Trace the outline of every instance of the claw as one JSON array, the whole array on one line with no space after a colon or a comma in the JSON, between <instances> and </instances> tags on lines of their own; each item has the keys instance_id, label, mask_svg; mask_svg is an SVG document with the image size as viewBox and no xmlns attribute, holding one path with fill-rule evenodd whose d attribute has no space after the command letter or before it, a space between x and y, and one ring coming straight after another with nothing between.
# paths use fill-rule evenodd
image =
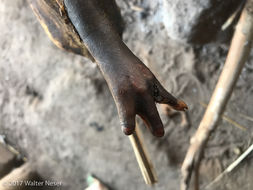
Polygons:
<instances>
[{"instance_id":1,"label":"claw","mask_svg":"<svg viewBox=\"0 0 253 190\"><path fill-rule=\"evenodd\" d=\"M177 105L173 106L174 109L180 111L187 111L188 109L188 107L186 103L181 100L177 100Z\"/></svg>"}]
</instances>

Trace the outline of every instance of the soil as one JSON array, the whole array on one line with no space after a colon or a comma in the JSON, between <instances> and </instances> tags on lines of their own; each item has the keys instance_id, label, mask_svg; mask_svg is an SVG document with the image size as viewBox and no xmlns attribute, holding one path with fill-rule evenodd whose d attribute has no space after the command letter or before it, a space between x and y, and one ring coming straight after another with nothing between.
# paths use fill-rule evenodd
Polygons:
<instances>
[{"instance_id":1,"label":"soil","mask_svg":"<svg viewBox=\"0 0 253 190\"><path fill-rule=\"evenodd\" d=\"M55 47L48 38L25 0L2 0L0 7L0 49L0 134L6 135L6 142L14 146L34 164L40 174L45 178L62 181L64 185L61 189L84 189L86 185L85 179L88 173L94 174L113 189L129 190L137 190L151 189L145 185L128 139L120 130L117 113L113 100L106 84L96 65L87 59L61 50ZM150 155L157 171L159 182L153 189L160 190L168 189L172 190L179 189L180 173L180 168L189 144L190 138L196 130L205 110L201 103L208 103L224 63L230 43L213 43L200 46L189 45L176 42L169 38L161 18L160 3L149 0L144 3L140 1L118 1L126 26L123 39L130 48L151 70L166 88L171 93L185 101L189 107L187 114L190 126L181 126L181 114L176 114L170 117L163 113L161 106L157 105L167 132L163 138L154 138L140 121L140 123ZM245 131L222 119L217 129L213 134L207 146L201 168L201 187L207 185L253 143L253 132L252 123L253 111L253 54L244 68L225 111L225 115L246 128ZM253 189L253 154L249 155L236 169L215 184L213 189L234 190L238 189L247 190ZM134 8L130 3L140 8Z\"/></svg>"}]
</instances>

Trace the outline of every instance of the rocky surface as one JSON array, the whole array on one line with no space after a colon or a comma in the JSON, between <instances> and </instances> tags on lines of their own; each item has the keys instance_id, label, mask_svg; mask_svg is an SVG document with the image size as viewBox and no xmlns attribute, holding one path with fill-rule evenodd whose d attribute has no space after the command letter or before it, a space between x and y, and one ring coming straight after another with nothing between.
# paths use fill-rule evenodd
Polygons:
<instances>
[{"instance_id":1,"label":"rocky surface","mask_svg":"<svg viewBox=\"0 0 253 190\"><path fill-rule=\"evenodd\" d=\"M94 174L113 189L129 190L135 189L142 190L147 189L138 167L128 138L121 133L115 105L105 82L96 65L85 58L65 52L56 48L50 41L39 24L25 0L3 0L0 6L0 32L0 133L5 135L9 144L13 145L32 161L40 174L44 177L63 182L63 189L73 189L82 190L86 186L85 177L90 173ZM165 125L166 135L161 139L152 137L146 129L141 125L150 154L158 173L159 183L153 188L157 190L170 189L179 189L179 174L180 166L188 146L189 139L196 129L204 111L199 101L208 102L224 62L228 47L223 44L213 44L196 47L181 44L169 38L162 19L161 2L155 1L124 1L118 0L126 25L126 30L124 34L124 39L127 44L154 73L170 92L186 101L190 108L188 115L190 119L191 128L180 128L180 115L169 118L161 113L162 118ZM246 132L226 122L221 122L220 127L212 137L205 155L205 161L210 162L202 171L210 171L225 167L238 156L238 149L242 151L246 149L251 142L253 135L251 126L252 122L242 117L238 113L249 116L253 115L252 61L249 61L244 69L228 107L226 114L247 128ZM238 184L251 184L252 174L246 171L252 161L252 156L243 166L234 173ZM214 174L212 173L202 180L205 185L212 180ZM240 176L240 169L244 170L244 175ZM193 8L188 10L197 11ZM229 187L223 189L233 189Z\"/></svg>"}]
</instances>

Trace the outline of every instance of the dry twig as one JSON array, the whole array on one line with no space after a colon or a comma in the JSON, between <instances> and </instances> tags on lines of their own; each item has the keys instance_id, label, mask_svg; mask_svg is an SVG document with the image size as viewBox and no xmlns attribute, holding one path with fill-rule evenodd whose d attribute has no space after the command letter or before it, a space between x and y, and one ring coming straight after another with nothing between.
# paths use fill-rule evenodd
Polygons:
<instances>
[{"instance_id":1,"label":"dry twig","mask_svg":"<svg viewBox=\"0 0 253 190\"><path fill-rule=\"evenodd\" d=\"M247 128L241 125L227 116L223 114L222 113L222 118L226 121L238 128L245 131L247 130ZM199 103L204 107L206 108L207 106L205 103L200 101Z\"/></svg>"},{"instance_id":2,"label":"dry twig","mask_svg":"<svg viewBox=\"0 0 253 190\"><path fill-rule=\"evenodd\" d=\"M205 189L209 189L211 187L217 182L225 175L229 173L243 161L253 150L253 143L246 151L231 164L218 176L209 184L205 187Z\"/></svg>"},{"instance_id":3,"label":"dry twig","mask_svg":"<svg viewBox=\"0 0 253 190\"><path fill-rule=\"evenodd\" d=\"M240 116L250 121L253 121L253 117L248 116L244 114L239 113Z\"/></svg>"},{"instance_id":4,"label":"dry twig","mask_svg":"<svg viewBox=\"0 0 253 190\"><path fill-rule=\"evenodd\" d=\"M146 184L151 185L152 185L157 182L157 178L152 162L151 164L151 160L148 155L142 139L143 139L141 132L136 122L136 126L135 131L131 136L130 134L129 139L132 145L136 158Z\"/></svg>"},{"instance_id":5,"label":"dry twig","mask_svg":"<svg viewBox=\"0 0 253 190\"><path fill-rule=\"evenodd\" d=\"M230 97L234 87L249 54L251 48L253 36L253 0L248 0L244 8L239 21L236 28L228 55L224 67L210 101L208 106L197 131L191 139L191 144L188 150L184 161L181 170L182 173L181 190L189 189L191 175L194 171L195 177L195 190L199 190L199 167L200 163L203 153L205 147L208 141L210 134L214 131L221 116Z\"/></svg>"}]
</instances>

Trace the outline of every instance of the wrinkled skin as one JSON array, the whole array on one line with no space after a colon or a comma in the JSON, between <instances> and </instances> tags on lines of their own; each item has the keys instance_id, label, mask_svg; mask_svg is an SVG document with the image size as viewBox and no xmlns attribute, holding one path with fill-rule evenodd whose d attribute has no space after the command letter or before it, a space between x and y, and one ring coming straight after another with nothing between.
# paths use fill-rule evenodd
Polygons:
<instances>
[{"instance_id":1,"label":"wrinkled skin","mask_svg":"<svg viewBox=\"0 0 253 190\"><path fill-rule=\"evenodd\" d=\"M64 0L64 1L69 18L83 41L96 61L107 82L116 104L122 129L125 134L129 135L134 132L135 124L135 117L137 113L144 121L154 135L160 137L164 135L164 128L158 112L155 103L161 103L168 104L176 110L184 110L188 108L183 101L178 100L165 90L153 74L128 48L121 39L113 26L103 13L103 11L96 9L96 1L88 0Z\"/></svg>"}]
</instances>

